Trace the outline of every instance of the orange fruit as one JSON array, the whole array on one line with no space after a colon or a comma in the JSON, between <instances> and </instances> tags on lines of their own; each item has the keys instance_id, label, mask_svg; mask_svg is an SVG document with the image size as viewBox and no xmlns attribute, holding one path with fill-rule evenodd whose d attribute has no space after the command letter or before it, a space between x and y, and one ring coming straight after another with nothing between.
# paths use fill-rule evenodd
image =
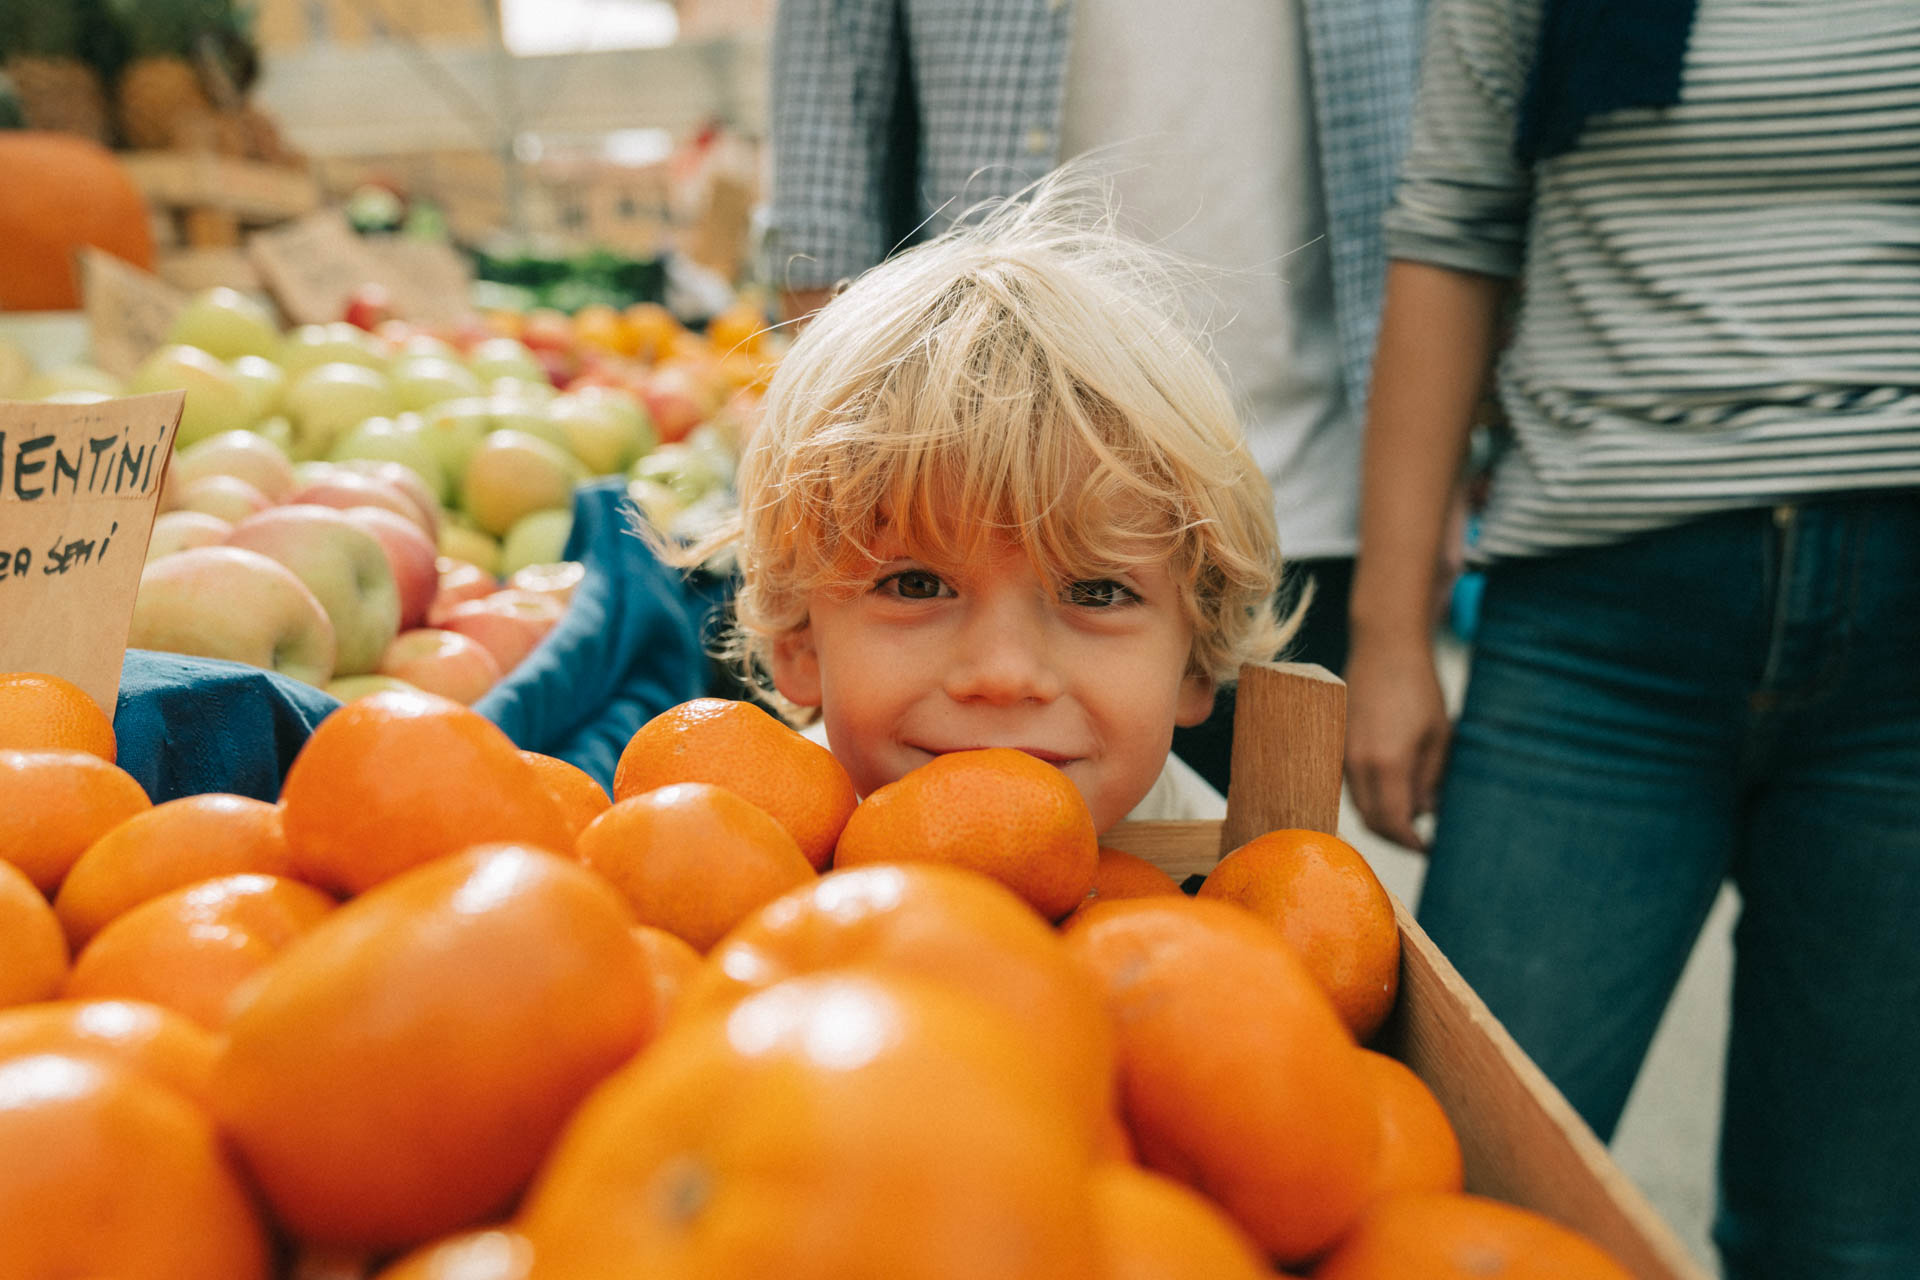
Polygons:
<instances>
[{"instance_id":1,"label":"orange fruit","mask_svg":"<svg viewBox=\"0 0 1920 1280\"><path fill-rule=\"evenodd\" d=\"M151 806L141 785L122 769L91 754L75 751L0 751L0 859L17 867L44 893L53 894L73 864L93 842L122 821Z\"/></svg>"},{"instance_id":2,"label":"orange fruit","mask_svg":"<svg viewBox=\"0 0 1920 1280\"><path fill-rule=\"evenodd\" d=\"M621 317L624 329L623 350L647 361L654 361L667 352L683 329L677 318L665 307L655 303L637 303L623 310Z\"/></svg>"},{"instance_id":3,"label":"orange fruit","mask_svg":"<svg viewBox=\"0 0 1920 1280\"><path fill-rule=\"evenodd\" d=\"M1310 1272L1314 1280L1629 1280L1631 1273L1585 1237L1529 1210L1477 1196L1449 1193L1391 1195L1375 1204L1327 1257Z\"/></svg>"},{"instance_id":4,"label":"orange fruit","mask_svg":"<svg viewBox=\"0 0 1920 1280\"><path fill-rule=\"evenodd\" d=\"M651 992L624 902L599 876L570 860L527 847L484 846L419 867L342 906L281 955L236 1008L214 1077L217 1115L283 1224L316 1244L397 1251L488 1220L510 1206L576 1104L594 1084L635 1052L651 1019Z\"/></svg>"},{"instance_id":5,"label":"orange fruit","mask_svg":"<svg viewBox=\"0 0 1920 1280\"><path fill-rule=\"evenodd\" d=\"M47 899L22 871L7 863L0 863L0 1008L45 1000L57 993L68 971L68 947Z\"/></svg>"},{"instance_id":6,"label":"orange fruit","mask_svg":"<svg viewBox=\"0 0 1920 1280\"><path fill-rule=\"evenodd\" d=\"M208 1104L211 1073L220 1042L217 1035L175 1011L142 1001L101 1000L97 1001L50 1001L0 1011L0 1061L39 1052L110 1062L173 1089L205 1108Z\"/></svg>"},{"instance_id":7,"label":"orange fruit","mask_svg":"<svg viewBox=\"0 0 1920 1280\"><path fill-rule=\"evenodd\" d=\"M1094 902L1154 896L1173 896L1182 894L1180 886L1171 876L1147 860L1123 851L1102 846L1099 850L1093 883L1086 895L1075 909L1075 914ZM1075 917L1071 914L1060 921L1063 926Z\"/></svg>"},{"instance_id":8,"label":"orange fruit","mask_svg":"<svg viewBox=\"0 0 1920 1280\"><path fill-rule=\"evenodd\" d=\"M767 318L760 308L748 302L737 302L713 317L708 323L706 336L713 349L723 356L736 353L750 356L758 353L768 328Z\"/></svg>"},{"instance_id":9,"label":"orange fruit","mask_svg":"<svg viewBox=\"0 0 1920 1280\"><path fill-rule=\"evenodd\" d=\"M703 783L683 783L658 788L620 801L591 823L577 843L578 859L606 877L626 898L639 922L663 928L704 953L746 915L792 888L815 879L817 874L786 829L762 810L728 789Z\"/></svg>"},{"instance_id":10,"label":"orange fruit","mask_svg":"<svg viewBox=\"0 0 1920 1280\"><path fill-rule=\"evenodd\" d=\"M101 837L72 865L53 902L71 945L80 949L109 921L138 904L166 892L205 879L244 873L285 876L292 874L278 806L238 795L210 793L170 800L133 816Z\"/></svg>"},{"instance_id":11,"label":"orange fruit","mask_svg":"<svg viewBox=\"0 0 1920 1280\"><path fill-rule=\"evenodd\" d=\"M727 1011L680 1021L638 1060L610 1080L581 1107L544 1169L519 1220L546 1280L632 1275L661 1280L969 1280L1081 1280L1094 1276L1084 1124L1062 1107L1058 1087L1034 1068L1037 1045L988 1006L948 987L892 974L846 972L791 979L760 991Z\"/></svg>"},{"instance_id":12,"label":"orange fruit","mask_svg":"<svg viewBox=\"0 0 1920 1280\"><path fill-rule=\"evenodd\" d=\"M549 755L522 749L520 755L532 768L560 806L572 837L576 840L585 827L610 806L611 801L606 789L588 773L569 762Z\"/></svg>"},{"instance_id":13,"label":"orange fruit","mask_svg":"<svg viewBox=\"0 0 1920 1280\"><path fill-rule=\"evenodd\" d=\"M636 924L631 931L645 958L649 984L654 996L654 1017L649 1038L669 1021L684 991L702 964L702 955L685 941L663 929L643 924Z\"/></svg>"},{"instance_id":14,"label":"orange fruit","mask_svg":"<svg viewBox=\"0 0 1920 1280\"><path fill-rule=\"evenodd\" d=\"M1007 885L1050 921L1059 919L1085 899L1098 865L1098 841L1092 817L1078 790L1060 769L1023 752L1002 747L943 754L869 795L846 824L833 856L836 868L879 862L928 861L948 863L981 872Z\"/></svg>"},{"instance_id":15,"label":"orange fruit","mask_svg":"<svg viewBox=\"0 0 1920 1280\"><path fill-rule=\"evenodd\" d=\"M825 747L811 741L752 703L715 698L698 698L668 709L641 726L623 750L614 776L613 799L618 802L661 786L684 782L704 782L732 790L771 815L787 829L815 870L826 868L836 841L858 799L847 772Z\"/></svg>"},{"instance_id":16,"label":"orange fruit","mask_svg":"<svg viewBox=\"0 0 1920 1280\"><path fill-rule=\"evenodd\" d=\"M1389 1015L1397 996L1400 958L1398 929L1390 896L1360 852L1333 835L1302 829L1271 831L1228 853L1206 878L1197 896L1221 899L1246 908L1275 926L1297 950L1331 998L1356 1040L1368 1040Z\"/></svg>"},{"instance_id":17,"label":"orange fruit","mask_svg":"<svg viewBox=\"0 0 1920 1280\"><path fill-rule=\"evenodd\" d=\"M1246 1233L1214 1203L1173 1179L1125 1164L1107 1163L1096 1166L1090 1176L1092 1207L1105 1280L1270 1280L1274 1273Z\"/></svg>"},{"instance_id":18,"label":"orange fruit","mask_svg":"<svg viewBox=\"0 0 1920 1280\"><path fill-rule=\"evenodd\" d=\"M1012 893L985 876L938 864L903 864L837 870L780 898L750 916L716 947L682 993L680 1013L689 1016L734 1005L755 992L790 979L854 967L942 983L990 1004L1024 1032L1043 1068L1074 1098L1091 1134L1113 1110L1114 1034L1096 986L1072 961L1058 937Z\"/></svg>"},{"instance_id":19,"label":"orange fruit","mask_svg":"<svg viewBox=\"0 0 1920 1280\"><path fill-rule=\"evenodd\" d=\"M81 750L111 763L116 757L116 743L111 717L78 686L60 676L34 672L0 672L0 749L37 751L52 750Z\"/></svg>"},{"instance_id":20,"label":"orange fruit","mask_svg":"<svg viewBox=\"0 0 1920 1280\"><path fill-rule=\"evenodd\" d=\"M242 874L201 881L152 898L111 921L78 954L61 992L67 999L125 999L149 1001L180 1013L215 1031L226 1024L235 992L253 975L269 965L293 939L314 926L337 906L331 897L308 885L282 877Z\"/></svg>"},{"instance_id":21,"label":"orange fruit","mask_svg":"<svg viewBox=\"0 0 1920 1280\"><path fill-rule=\"evenodd\" d=\"M1381 1138L1372 1199L1403 1192L1460 1192L1463 1186L1463 1157L1458 1138L1443 1108L1425 1083L1406 1065L1381 1053L1361 1049L1361 1066L1375 1093Z\"/></svg>"},{"instance_id":22,"label":"orange fruit","mask_svg":"<svg viewBox=\"0 0 1920 1280\"><path fill-rule=\"evenodd\" d=\"M423 1246L377 1274L377 1280L532 1280L534 1262L532 1248L523 1235L511 1229L496 1227L461 1233Z\"/></svg>"},{"instance_id":23,"label":"orange fruit","mask_svg":"<svg viewBox=\"0 0 1920 1280\"><path fill-rule=\"evenodd\" d=\"M406 870L484 842L526 843L563 854L571 848L571 836L559 803L506 735L486 718L450 700L423 693L381 692L352 701L323 720L293 761L283 787L284 826L294 865L302 878L344 894L356 894Z\"/></svg>"},{"instance_id":24,"label":"orange fruit","mask_svg":"<svg viewBox=\"0 0 1920 1280\"><path fill-rule=\"evenodd\" d=\"M632 332L615 308L605 304L590 304L576 312L571 318L572 337L576 344L602 351L623 354L632 354Z\"/></svg>"},{"instance_id":25,"label":"orange fruit","mask_svg":"<svg viewBox=\"0 0 1920 1280\"><path fill-rule=\"evenodd\" d=\"M1064 935L1067 947L1100 981L1118 1032L1121 1103L1142 1164L1205 1190L1268 1252L1284 1265L1307 1260L1331 1244L1355 1219L1371 1188L1379 1138L1372 1090L1358 1069L1354 1041L1300 959L1274 929L1240 909L1216 902L1155 897L1093 905Z\"/></svg>"},{"instance_id":26,"label":"orange fruit","mask_svg":"<svg viewBox=\"0 0 1920 1280\"><path fill-rule=\"evenodd\" d=\"M271 1274L267 1233L208 1116L174 1091L115 1064L56 1054L37 1054L0 1061L0 1150L11 1154L0 1162L0 1275L11 1277L138 1277L142 1280L265 1280Z\"/></svg>"}]
</instances>

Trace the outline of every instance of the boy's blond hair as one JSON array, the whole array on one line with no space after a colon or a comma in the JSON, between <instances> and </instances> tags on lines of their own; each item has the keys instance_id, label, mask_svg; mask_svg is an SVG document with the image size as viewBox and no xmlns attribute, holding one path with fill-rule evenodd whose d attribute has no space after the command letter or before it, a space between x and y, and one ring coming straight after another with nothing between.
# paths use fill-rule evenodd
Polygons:
<instances>
[{"instance_id":1,"label":"boy's blond hair","mask_svg":"<svg viewBox=\"0 0 1920 1280\"><path fill-rule=\"evenodd\" d=\"M734 533L741 569L730 655L758 677L774 638L806 626L808 593L854 583L876 566L882 537L935 564L960 562L985 534L1011 538L1027 550L1038 570L1064 581L1110 576L1150 562L1170 569L1195 632L1188 674L1229 682L1244 661L1273 658L1293 629L1273 611L1281 566L1270 488L1247 450L1227 387L1184 316L1171 259L1116 232L1103 189L1084 173L1066 173L1039 184L1029 200L1007 204L864 273L816 315L782 362L765 398L763 416L739 468L740 522Z\"/></svg>"}]
</instances>

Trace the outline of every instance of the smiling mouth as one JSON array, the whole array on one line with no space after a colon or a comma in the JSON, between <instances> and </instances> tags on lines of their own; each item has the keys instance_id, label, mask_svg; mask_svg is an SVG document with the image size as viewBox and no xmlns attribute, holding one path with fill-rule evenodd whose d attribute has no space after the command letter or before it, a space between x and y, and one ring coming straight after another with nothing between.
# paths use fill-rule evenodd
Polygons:
<instances>
[{"instance_id":1,"label":"smiling mouth","mask_svg":"<svg viewBox=\"0 0 1920 1280\"><path fill-rule=\"evenodd\" d=\"M1058 766L1075 762L1079 757L1035 747L1015 746L1003 749L1017 750L1044 762ZM939 748L922 747L931 755L938 756L962 751L992 749L986 746Z\"/></svg>"}]
</instances>

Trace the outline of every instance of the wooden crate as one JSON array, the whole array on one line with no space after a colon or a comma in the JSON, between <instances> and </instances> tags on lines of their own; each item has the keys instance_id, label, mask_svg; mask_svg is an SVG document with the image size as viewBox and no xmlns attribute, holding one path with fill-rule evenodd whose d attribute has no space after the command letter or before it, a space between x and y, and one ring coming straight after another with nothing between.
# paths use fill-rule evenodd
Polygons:
<instances>
[{"instance_id":1,"label":"wooden crate","mask_svg":"<svg viewBox=\"0 0 1920 1280\"><path fill-rule=\"evenodd\" d=\"M1640 1280L1708 1280L1704 1271L1562 1096L1523 1052L1401 904L1395 903L1403 956L1397 1009L1375 1045L1409 1065L1432 1089L1454 1124L1464 1151L1467 1190L1539 1211L1601 1243ZM1223 822L1122 823L1101 842L1148 859L1179 879L1209 871L1223 853L1267 830L1301 827L1331 832L1337 828L1345 715L1345 686L1319 667L1276 664L1245 668L1239 686L1228 815Z\"/></svg>"}]
</instances>

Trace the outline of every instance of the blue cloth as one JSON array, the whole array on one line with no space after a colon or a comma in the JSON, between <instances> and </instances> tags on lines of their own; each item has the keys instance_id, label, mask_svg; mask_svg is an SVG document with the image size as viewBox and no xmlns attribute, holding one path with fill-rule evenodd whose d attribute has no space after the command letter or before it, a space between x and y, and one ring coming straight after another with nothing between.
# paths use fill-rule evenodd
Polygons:
<instances>
[{"instance_id":1,"label":"blue cloth","mask_svg":"<svg viewBox=\"0 0 1920 1280\"><path fill-rule=\"evenodd\" d=\"M1547 0L1543 10L1537 49L1518 114L1514 145L1517 158L1530 165L1572 150L1589 116L1625 108L1671 106L1679 103L1683 67L1696 10L1696 0Z\"/></svg>"},{"instance_id":2,"label":"blue cloth","mask_svg":"<svg viewBox=\"0 0 1920 1280\"><path fill-rule=\"evenodd\" d=\"M564 557L585 563L586 573L560 623L519 666L477 702L474 709L499 725L518 746L570 761L610 789L619 755L634 732L654 714L704 693L709 669L700 643L704 609L678 571L662 564L630 527L624 481L614 478L583 486L576 492L573 527Z\"/></svg>"},{"instance_id":3,"label":"blue cloth","mask_svg":"<svg viewBox=\"0 0 1920 1280\"><path fill-rule=\"evenodd\" d=\"M286 769L317 723L340 703L318 689L262 669L231 662L130 648L125 657L114 719L118 765L135 778L156 804L195 793L224 792L276 801Z\"/></svg>"},{"instance_id":4,"label":"blue cloth","mask_svg":"<svg viewBox=\"0 0 1920 1280\"><path fill-rule=\"evenodd\" d=\"M1609 1135L1723 878L1740 891L1715 1235L1731 1280L1912 1280L1920 1266L1920 912L1920 495L1906 493L1718 515L1598 549L1494 564L1489 571L1464 710L1452 746L1418 918L1471 985L1600 1135Z\"/></svg>"}]
</instances>

